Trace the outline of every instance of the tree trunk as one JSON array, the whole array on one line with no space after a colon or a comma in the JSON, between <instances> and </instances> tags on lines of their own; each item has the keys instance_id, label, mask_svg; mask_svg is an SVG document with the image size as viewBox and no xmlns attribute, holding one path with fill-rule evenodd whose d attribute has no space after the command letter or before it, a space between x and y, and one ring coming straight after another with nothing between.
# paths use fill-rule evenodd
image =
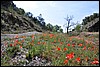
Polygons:
<instances>
[{"instance_id":1,"label":"tree trunk","mask_svg":"<svg viewBox=\"0 0 100 67\"><path fill-rule=\"evenodd\" d=\"M67 35L68 33L68 26L67 28Z\"/></svg>"},{"instance_id":2,"label":"tree trunk","mask_svg":"<svg viewBox=\"0 0 100 67\"><path fill-rule=\"evenodd\" d=\"M70 20L68 20L68 22L67 33L68 35L69 24L70 24Z\"/></svg>"}]
</instances>

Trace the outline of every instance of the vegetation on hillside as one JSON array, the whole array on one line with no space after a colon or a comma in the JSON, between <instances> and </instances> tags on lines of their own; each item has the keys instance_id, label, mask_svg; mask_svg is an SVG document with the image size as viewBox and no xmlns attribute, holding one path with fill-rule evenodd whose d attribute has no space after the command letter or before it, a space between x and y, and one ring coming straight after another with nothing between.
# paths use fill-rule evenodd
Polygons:
<instances>
[{"instance_id":1,"label":"vegetation on hillside","mask_svg":"<svg viewBox=\"0 0 100 67\"><path fill-rule=\"evenodd\" d=\"M42 14L38 15L40 16L35 17L33 16L35 15L30 12L25 12L24 9L16 7L16 5L11 1L1 1L1 18L2 16L1 21L2 19L1 24L2 33L6 32L7 33L12 33L12 31L17 31L16 34L18 31L21 32L25 30L26 32L30 31L34 31L34 30L42 32L48 31L46 30L53 32L59 32L63 33L63 28L62 30L61 26L55 25L54 26L51 24L50 23L46 24L45 20L42 16ZM12 24L12 26L9 25ZM23 29L25 27L27 28ZM27 27L25 26L29 26ZM24 27L21 27L22 26ZM21 29L23 30L20 30Z\"/></svg>"},{"instance_id":2,"label":"vegetation on hillside","mask_svg":"<svg viewBox=\"0 0 100 67\"><path fill-rule=\"evenodd\" d=\"M99 18L99 13L93 13L93 15L88 16L83 19L82 25L85 25L89 22L95 19L95 18Z\"/></svg>"},{"instance_id":3,"label":"vegetation on hillside","mask_svg":"<svg viewBox=\"0 0 100 67\"><path fill-rule=\"evenodd\" d=\"M76 31L76 32L86 32L86 31L88 32L90 30L84 27L86 27L87 23L89 26L92 26L93 23L97 23L95 25L98 25L98 22L100 21L94 19L96 19L99 18L99 13L93 13L94 14L86 17L83 19L81 24L77 24L76 27L74 29L72 29L72 31ZM93 31L99 31L98 26L93 26L93 27L91 27L91 30L93 30ZM88 23L90 23L89 25ZM96 27L94 28L94 27ZM98 22L97 21L98 21ZM92 22L92 23L91 23ZM91 24L91 25L90 25Z\"/></svg>"}]
</instances>

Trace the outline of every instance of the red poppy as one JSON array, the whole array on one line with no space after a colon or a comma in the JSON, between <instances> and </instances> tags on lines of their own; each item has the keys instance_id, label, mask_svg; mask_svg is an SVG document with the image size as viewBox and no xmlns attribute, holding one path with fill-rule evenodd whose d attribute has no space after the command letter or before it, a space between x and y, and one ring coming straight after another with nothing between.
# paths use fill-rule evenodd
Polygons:
<instances>
[{"instance_id":1,"label":"red poppy","mask_svg":"<svg viewBox=\"0 0 100 67\"><path fill-rule=\"evenodd\" d=\"M69 50L66 48L64 48L64 51Z\"/></svg>"},{"instance_id":2,"label":"red poppy","mask_svg":"<svg viewBox=\"0 0 100 67\"><path fill-rule=\"evenodd\" d=\"M40 42L37 43L40 44Z\"/></svg>"},{"instance_id":3,"label":"red poppy","mask_svg":"<svg viewBox=\"0 0 100 67\"><path fill-rule=\"evenodd\" d=\"M69 53L72 55L74 55L74 52Z\"/></svg>"},{"instance_id":4,"label":"red poppy","mask_svg":"<svg viewBox=\"0 0 100 67\"><path fill-rule=\"evenodd\" d=\"M20 42L24 42L24 38L23 40Z\"/></svg>"},{"instance_id":5,"label":"red poppy","mask_svg":"<svg viewBox=\"0 0 100 67\"><path fill-rule=\"evenodd\" d=\"M63 43L64 42L60 42L61 46Z\"/></svg>"},{"instance_id":6,"label":"red poppy","mask_svg":"<svg viewBox=\"0 0 100 67\"><path fill-rule=\"evenodd\" d=\"M80 62L80 57L76 58L76 61L79 62Z\"/></svg>"},{"instance_id":7,"label":"red poppy","mask_svg":"<svg viewBox=\"0 0 100 67\"><path fill-rule=\"evenodd\" d=\"M70 44L67 44L67 46L70 46Z\"/></svg>"},{"instance_id":8,"label":"red poppy","mask_svg":"<svg viewBox=\"0 0 100 67\"><path fill-rule=\"evenodd\" d=\"M51 38L54 37L54 34L49 34L50 39Z\"/></svg>"},{"instance_id":9,"label":"red poppy","mask_svg":"<svg viewBox=\"0 0 100 67\"><path fill-rule=\"evenodd\" d=\"M90 49L94 50L95 46L91 46L93 47Z\"/></svg>"},{"instance_id":10,"label":"red poppy","mask_svg":"<svg viewBox=\"0 0 100 67\"><path fill-rule=\"evenodd\" d=\"M32 35L32 38L34 38L34 35Z\"/></svg>"},{"instance_id":11,"label":"red poppy","mask_svg":"<svg viewBox=\"0 0 100 67\"><path fill-rule=\"evenodd\" d=\"M12 47L12 44L9 45Z\"/></svg>"},{"instance_id":12,"label":"red poppy","mask_svg":"<svg viewBox=\"0 0 100 67\"><path fill-rule=\"evenodd\" d=\"M22 46L19 47L22 48Z\"/></svg>"},{"instance_id":13,"label":"red poppy","mask_svg":"<svg viewBox=\"0 0 100 67\"><path fill-rule=\"evenodd\" d=\"M14 46L16 46L16 43L14 43Z\"/></svg>"},{"instance_id":14,"label":"red poppy","mask_svg":"<svg viewBox=\"0 0 100 67\"><path fill-rule=\"evenodd\" d=\"M83 50L86 50L86 46L85 47L84 45Z\"/></svg>"},{"instance_id":15,"label":"red poppy","mask_svg":"<svg viewBox=\"0 0 100 67\"><path fill-rule=\"evenodd\" d=\"M74 58L74 52L69 53L71 54L71 58Z\"/></svg>"},{"instance_id":16,"label":"red poppy","mask_svg":"<svg viewBox=\"0 0 100 67\"><path fill-rule=\"evenodd\" d=\"M72 47L75 47L75 44L72 44Z\"/></svg>"},{"instance_id":17,"label":"red poppy","mask_svg":"<svg viewBox=\"0 0 100 67\"><path fill-rule=\"evenodd\" d=\"M98 61L98 59L96 58L93 59L96 61Z\"/></svg>"},{"instance_id":18,"label":"red poppy","mask_svg":"<svg viewBox=\"0 0 100 67\"><path fill-rule=\"evenodd\" d=\"M18 40L16 38L15 42L18 43Z\"/></svg>"},{"instance_id":19,"label":"red poppy","mask_svg":"<svg viewBox=\"0 0 100 67\"><path fill-rule=\"evenodd\" d=\"M18 35L16 35L15 38L18 38Z\"/></svg>"},{"instance_id":20,"label":"red poppy","mask_svg":"<svg viewBox=\"0 0 100 67\"><path fill-rule=\"evenodd\" d=\"M61 50L58 46L57 50L60 51Z\"/></svg>"},{"instance_id":21,"label":"red poppy","mask_svg":"<svg viewBox=\"0 0 100 67\"><path fill-rule=\"evenodd\" d=\"M77 46L82 46L84 44L80 44Z\"/></svg>"},{"instance_id":22,"label":"red poppy","mask_svg":"<svg viewBox=\"0 0 100 67\"><path fill-rule=\"evenodd\" d=\"M74 54L67 54L66 57L68 60L74 58Z\"/></svg>"},{"instance_id":23,"label":"red poppy","mask_svg":"<svg viewBox=\"0 0 100 67\"><path fill-rule=\"evenodd\" d=\"M34 40L31 41L34 42Z\"/></svg>"},{"instance_id":24,"label":"red poppy","mask_svg":"<svg viewBox=\"0 0 100 67\"><path fill-rule=\"evenodd\" d=\"M99 61L94 61L92 62L90 63L92 64L99 64Z\"/></svg>"},{"instance_id":25,"label":"red poppy","mask_svg":"<svg viewBox=\"0 0 100 67\"><path fill-rule=\"evenodd\" d=\"M45 42L41 43L44 45L47 43Z\"/></svg>"},{"instance_id":26,"label":"red poppy","mask_svg":"<svg viewBox=\"0 0 100 67\"><path fill-rule=\"evenodd\" d=\"M46 36L46 34L43 34L43 36Z\"/></svg>"},{"instance_id":27,"label":"red poppy","mask_svg":"<svg viewBox=\"0 0 100 67\"><path fill-rule=\"evenodd\" d=\"M66 60L65 59L64 64L67 64L68 62L68 60Z\"/></svg>"},{"instance_id":28,"label":"red poppy","mask_svg":"<svg viewBox=\"0 0 100 67\"><path fill-rule=\"evenodd\" d=\"M68 60L71 59L71 54L67 54L66 57Z\"/></svg>"},{"instance_id":29,"label":"red poppy","mask_svg":"<svg viewBox=\"0 0 100 67\"><path fill-rule=\"evenodd\" d=\"M25 39L27 37L25 36L20 37Z\"/></svg>"}]
</instances>

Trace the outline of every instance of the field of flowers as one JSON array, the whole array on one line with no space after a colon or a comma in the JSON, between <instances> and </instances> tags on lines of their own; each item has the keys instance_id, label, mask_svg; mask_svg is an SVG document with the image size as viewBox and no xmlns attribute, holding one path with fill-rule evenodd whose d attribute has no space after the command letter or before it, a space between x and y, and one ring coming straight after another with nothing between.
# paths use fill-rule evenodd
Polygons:
<instances>
[{"instance_id":1,"label":"field of flowers","mask_svg":"<svg viewBox=\"0 0 100 67\"><path fill-rule=\"evenodd\" d=\"M25 37L27 36L21 36L19 37L18 35L13 38L14 39L6 38L4 41L4 46L6 47L5 51L1 50L1 66L10 66L10 63L12 62L9 62L15 54L17 52L22 50L20 49L22 49L26 48L28 51L27 55L26 53L26 59L27 57L29 61L30 59L34 58L35 55L40 56L48 59L48 61L51 61L51 66L99 66L99 42L97 45L97 43L93 43L93 41L95 42L96 39L94 38L98 38L99 40L99 37L91 36L87 37L89 36L84 37L70 36L66 34L52 34L44 33L42 34L37 34L29 36ZM13 63L12 63L12 65L17 65Z\"/></svg>"}]
</instances>

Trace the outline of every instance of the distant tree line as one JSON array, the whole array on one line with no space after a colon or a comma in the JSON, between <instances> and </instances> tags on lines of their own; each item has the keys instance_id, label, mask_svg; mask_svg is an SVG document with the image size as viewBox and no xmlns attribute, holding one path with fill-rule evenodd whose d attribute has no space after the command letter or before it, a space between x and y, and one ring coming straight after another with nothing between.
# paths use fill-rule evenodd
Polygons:
<instances>
[{"instance_id":1,"label":"distant tree line","mask_svg":"<svg viewBox=\"0 0 100 67\"><path fill-rule=\"evenodd\" d=\"M43 29L47 31L48 30L52 32L58 32L63 33L63 28L62 30L61 26L55 25L54 26L51 24L50 23L46 24L45 20L42 16L42 14L38 15L40 16L34 17L33 18L33 14L29 12L28 12L24 14L26 15L24 16L29 17L33 22L34 20L34 23L38 25Z\"/></svg>"}]
</instances>

